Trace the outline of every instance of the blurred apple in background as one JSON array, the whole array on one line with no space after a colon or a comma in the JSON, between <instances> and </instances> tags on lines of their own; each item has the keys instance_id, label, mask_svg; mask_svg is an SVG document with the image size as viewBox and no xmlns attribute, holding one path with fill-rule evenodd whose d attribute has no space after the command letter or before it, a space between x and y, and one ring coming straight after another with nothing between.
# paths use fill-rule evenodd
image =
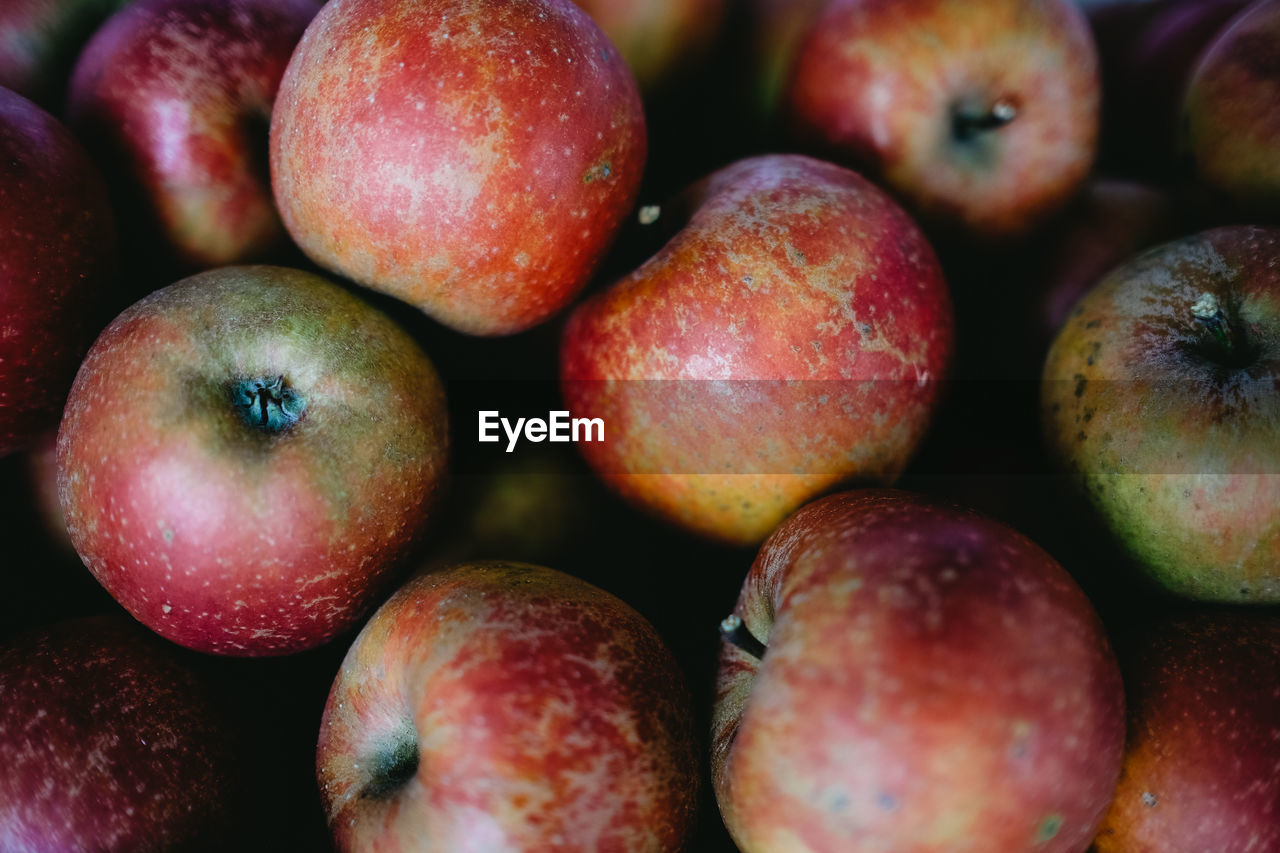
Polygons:
<instances>
[{"instance_id":1,"label":"blurred apple in background","mask_svg":"<svg viewBox=\"0 0 1280 853\"><path fill-rule=\"evenodd\" d=\"M237 740L231 736L208 694L208 686L165 644L121 615L64 622L11 639L0 650L0 842L5 851L93 850L116 851L218 850L228 848L244 790Z\"/></svg>"},{"instance_id":2,"label":"blurred apple in background","mask_svg":"<svg viewBox=\"0 0 1280 853\"><path fill-rule=\"evenodd\" d=\"M277 86L296 43L319 6L318 0L137 0L109 20L88 43L75 68L68 99L68 120L112 179L119 209L129 212L131 256L141 261L169 253L184 271L259 259L288 241L274 207L267 167L267 131ZM152 263L165 270L167 258Z\"/></svg>"},{"instance_id":3,"label":"blurred apple in background","mask_svg":"<svg viewBox=\"0 0 1280 853\"><path fill-rule=\"evenodd\" d=\"M536 0L516 4L489 0L336 0L327 4L305 34L286 72L272 123L271 160L275 196L290 234L313 260L364 285L408 301L447 326L473 334L507 334L534 326L562 309L587 283L635 202L646 156L645 121L635 79L609 39L571 0Z\"/></svg>"},{"instance_id":4,"label":"blurred apple in background","mask_svg":"<svg viewBox=\"0 0 1280 853\"><path fill-rule=\"evenodd\" d=\"M1041 410L1048 451L1073 477L1123 549L1166 589L1192 598L1233 602L1280 602L1280 399L1276 385L1280 370L1280 230L1238 226L1210 230L1146 251L1105 277L1077 305L1051 347L1043 372Z\"/></svg>"},{"instance_id":5,"label":"blurred apple in background","mask_svg":"<svg viewBox=\"0 0 1280 853\"><path fill-rule=\"evenodd\" d=\"M316 759L319 784L338 849L439 850L443 851L554 850L677 851L683 847L695 813L698 765L689 699L679 667L649 623L622 601L571 576L540 567L509 562L479 562L417 576L377 611L352 645L326 703Z\"/></svg>"},{"instance_id":6,"label":"blurred apple in background","mask_svg":"<svg viewBox=\"0 0 1280 853\"><path fill-rule=\"evenodd\" d=\"M1274 222L1280 215L1280 0L1259 0L1230 22L1202 54L1188 82L1183 107L1185 142L1199 182L1223 194L1242 210Z\"/></svg>"},{"instance_id":7,"label":"blurred apple in background","mask_svg":"<svg viewBox=\"0 0 1280 853\"><path fill-rule=\"evenodd\" d=\"M1131 638L1129 654L1121 646L1129 705L1129 740L1117 793L1096 842L1097 853L1202 853L1206 851L1269 851L1280 849L1280 822L1277 818L1280 780L1280 620L1274 614L1208 612L1167 618Z\"/></svg>"},{"instance_id":8,"label":"blurred apple in background","mask_svg":"<svg viewBox=\"0 0 1280 853\"><path fill-rule=\"evenodd\" d=\"M795 136L808 146L859 167L882 182L926 222L992 241L1024 234L1062 206L1079 188L1094 164L1099 123L1100 85L1096 51L1086 18L1072 0L991 0L979 4L966 0L829 0L815 17L799 45L783 97L783 115Z\"/></svg>"},{"instance_id":9,"label":"blurred apple in background","mask_svg":"<svg viewBox=\"0 0 1280 853\"><path fill-rule=\"evenodd\" d=\"M718 33L727 12L728 0L573 0L589 15L616 46L635 76L642 92L653 93L684 71L688 71L707 52Z\"/></svg>"},{"instance_id":10,"label":"blurred apple in background","mask_svg":"<svg viewBox=\"0 0 1280 853\"><path fill-rule=\"evenodd\" d=\"M717 798L728 829L743 853L784 850L1001 851L1084 851L1107 809L1120 767L1124 736L1124 699L1118 666L1091 603L1062 568L1029 539L985 517L903 492L870 490L841 493L809 504L785 521L762 546L724 631L713 721L712 768Z\"/></svg>"},{"instance_id":11,"label":"blurred apple in background","mask_svg":"<svg viewBox=\"0 0 1280 853\"><path fill-rule=\"evenodd\" d=\"M953 333L950 300L935 255L914 222L879 189L849 170L799 155L770 155L736 162L690 189L691 218L664 248L623 279L580 306L566 323L561 354L561 380L567 408L577 417L602 418L605 441L578 444L593 468L627 500L693 531L733 544L755 544L799 504L845 480L890 483L901 471L929 425L950 361Z\"/></svg>"},{"instance_id":12,"label":"blurred apple in background","mask_svg":"<svg viewBox=\"0 0 1280 853\"><path fill-rule=\"evenodd\" d=\"M79 53L92 34L110 14L127 4L131 0L6 0L0 6L0 86L13 90L56 114L60 114L68 77Z\"/></svg>"},{"instance_id":13,"label":"blurred apple in background","mask_svg":"<svg viewBox=\"0 0 1280 853\"><path fill-rule=\"evenodd\" d=\"M18 94L0 88L0 232L7 237L0 246L0 388L0 456L24 448L57 424L63 402L81 359L106 317L115 285L116 251L113 218L102 179L77 141L57 120Z\"/></svg>"},{"instance_id":14,"label":"blurred apple in background","mask_svg":"<svg viewBox=\"0 0 1280 853\"><path fill-rule=\"evenodd\" d=\"M57 441L59 496L73 545L103 586L140 621L179 644L203 651L236 655L284 654L314 647L352 626L376 600L407 551L422 535L445 473L447 419L442 388L433 367L414 341L388 318L343 289L309 273L274 267L226 267L189 278L154 293L121 314L99 338L85 360L69 398Z\"/></svg>"}]
</instances>

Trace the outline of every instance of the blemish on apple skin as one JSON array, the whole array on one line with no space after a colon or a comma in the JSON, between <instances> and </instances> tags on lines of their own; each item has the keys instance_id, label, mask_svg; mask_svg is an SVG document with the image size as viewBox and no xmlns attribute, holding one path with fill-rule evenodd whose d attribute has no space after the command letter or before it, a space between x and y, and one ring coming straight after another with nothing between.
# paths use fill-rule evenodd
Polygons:
<instances>
[{"instance_id":1,"label":"blemish on apple skin","mask_svg":"<svg viewBox=\"0 0 1280 853\"><path fill-rule=\"evenodd\" d=\"M1043 819L1037 831L1035 841L1036 844L1043 844L1054 838L1062 828L1064 821L1062 816L1057 814L1050 814Z\"/></svg>"},{"instance_id":2,"label":"blemish on apple skin","mask_svg":"<svg viewBox=\"0 0 1280 853\"><path fill-rule=\"evenodd\" d=\"M1152 808L1157 805L1158 799L1152 792L1144 792L1141 796L1142 801L1145 806L1149 808Z\"/></svg>"}]
</instances>

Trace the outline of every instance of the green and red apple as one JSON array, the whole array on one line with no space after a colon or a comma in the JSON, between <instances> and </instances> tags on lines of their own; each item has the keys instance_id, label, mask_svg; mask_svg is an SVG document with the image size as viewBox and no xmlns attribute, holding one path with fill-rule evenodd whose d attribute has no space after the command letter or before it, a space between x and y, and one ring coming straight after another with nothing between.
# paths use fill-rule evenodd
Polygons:
<instances>
[{"instance_id":1,"label":"green and red apple","mask_svg":"<svg viewBox=\"0 0 1280 853\"><path fill-rule=\"evenodd\" d=\"M679 668L653 627L621 600L569 575L532 565L504 562L463 563L415 577L374 614L348 652L325 705L316 758L320 792L338 850L435 851L678 851L685 846L696 807L699 770L689 698Z\"/></svg>"},{"instance_id":2,"label":"green and red apple","mask_svg":"<svg viewBox=\"0 0 1280 853\"><path fill-rule=\"evenodd\" d=\"M606 290L577 307L565 327L561 353L561 382L566 404L573 415L604 420L605 441L578 445L595 470L625 498L667 520L714 539L741 544L758 543L790 512L821 492L851 479L889 484L901 472L928 427L950 364L953 338L951 302L936 256L915 223L883 192L847 168L797 155L768 155L737 162L711 175L689 191L690 219L658 253Z\"/></svg>"},{"instance_id":3,"label":"green and red apple","mask_svg":"<svg viewBox=\"0 0 1280 853\"><path fill-rule=\"evenodd\" d=\"M88 43L75 68L68 98L69 123L92 147L104 170L116 179L115 191L121 208L137 212L136 254L166 252L184 269L193 270L260 259L287 241L273 201L267 170L267 129L277 87L297 41L320 5L318 0L137 0L111 18Z\"/></svg>"},{"instance_id":4,"label":"green and red apple","mask_svg":"<svg viewBox=\"0 0 1280 853\"><path fill-rule=\"evenodd\" d=\"M1016 531L972 512L895 490L865 490L837 494L809 504L786 520L765 542L747 576L732 615L724 621L710 755L716 794L726 825L742 853L868 851L904 853L1080 853L1088 847L1111 800L1123 752L1125 716L1120 671L1098 617L1077 584L1048 554Z\"/></svg>"},{"instance_id":5,"label":"green and red apple","mask_svg":"<svg viewBox=\"0 0 1280 853\"><path fill-rule=\"evenodd\" d=\"M1050 452L1078 484L1117 542L1158 584L1184 597L1231 602L1280 602L1280 440L1280 264L1280 230L1234 225L1199 233L1142 253L1106 276L1076 305L1051 347L1043 371L1041 402L1044 435Z\"/></svg>"},{"instance_id":6,"label":"green and red apple","mask_svg":"<svg viewBox=\"0 0 1280 853\"><path fill-rule=\"evenodd\" d=\"M366 286L406 301L453 329L475 334L508 334L534 326L564 308L592 276L635 201L646 157L645 119L635 80L616 48L584 12L568 0L335 0L324 7L302 38L282 81L271 128L271 169L276 202L293 240L318 264Z\"/></svg>"},{"instance_id":7,"label":"green and red apple","mask_svg":"<svg viewBox=\"0 0 1280 853\"><path fill-rule=\"evenodd\" d=\"M430 361L410 336L385 316L340 287L311 274L277 267L226 267L189 278L153 293L118 316L90 349L68 399L57 442L59 500L74 547L101 584L141 622L172 641L196 650L231 655L283 655L316 646L348 629L373 606L406 553L424 531L446 469L447 419L442 385Z\"/></svg>"},{"instance_id":8,"label":"green and red apple","mask_svg":"<svg viewBox=\"0 0 1280 853\"><path fill-rule=\"evenodd\" d=\"M814 17L796 50L781 104L787 124L799 140L817 150L866 170L929 222L992 242L1024 234L1066 203L1086 179L1095 160L1100 110L1100 87L1096 49L1085 15L1072 0L828 0Z\"/></svg>"},{"instance_id":9,"label":"green and red apple","mask_svg":"<svg viewBox=\"0 0 1280 853\"><path fill-rule=\"evenodd\" d=\"M726 0L574 0L592 19L617 47L644 93L657 91L706 53L717 36L726 17L729 4Z\"/></svg>"}]
</instances>

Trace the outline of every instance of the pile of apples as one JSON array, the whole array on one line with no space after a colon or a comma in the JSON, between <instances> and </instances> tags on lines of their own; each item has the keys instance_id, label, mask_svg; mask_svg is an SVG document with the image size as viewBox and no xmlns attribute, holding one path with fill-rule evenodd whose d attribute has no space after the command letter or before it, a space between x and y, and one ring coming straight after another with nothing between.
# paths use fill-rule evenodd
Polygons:
<instances>
[{"instance_id":1,"label":"pile of apples","mask_svg":"<svg viewBox=\"0 0 1280 853\"><path fill-rule=\"evenodd\" d=\"M781 851L1280 852L1280 103L1280 0L158 0L9 0L0 6L0 706L0 850Z\"/></svg>"}]
</instances>

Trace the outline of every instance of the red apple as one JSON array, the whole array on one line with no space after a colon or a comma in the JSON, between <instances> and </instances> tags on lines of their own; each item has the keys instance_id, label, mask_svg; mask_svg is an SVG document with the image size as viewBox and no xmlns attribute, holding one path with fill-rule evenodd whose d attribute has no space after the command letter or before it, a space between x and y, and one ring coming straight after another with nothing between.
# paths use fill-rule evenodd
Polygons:
<instances>
[{"instance_id":1,"label":"red apple","mask_svg":"<svg viewBox=\"0 0 1280 853\"><path fill-rule=\"evenodd\" d=\"M1081 851L1087 848L1107 807L1119 772L1124 736L1123 694L1118 667L1098 619L1082 591L1053 559L1019 533L975 514L898 491L846 492L812 503L788 519L765 543L750 571L732 615L725 623L713 726L712 767L717 797L729 831L743 852L881 850L895 853Z\"/></svg>"},{"instance_id":2,"label":"red apple","mask_svg":"<svg viewBox=\"0 0 1280 853\"><path fill-rule=\"evenodd\" d=\"M729 0L600 0L573 0L585 10L616 46L644 92L654 92L707 51L717 35L726 15Z\"/></svg>"},{"instance_id":3,"label":"red apple","mask_svg":"<svg viewBox=\"0 0 1280 853\"><path fill-rule=\"evenodd\" d=\"M319 7L317 0L137 0L109 20L87 45L74 71L68 102L69 123L92 145L105 170L119 179L121 197L136 205L157 233L158 239L185 267L198 269L260 258L287 239L274 206L267 171L267 129L276 89L296 42ZM147 252L155 253L157 239L149 231L144 238Z\"/></svg>"},{"instance_id":4,"label":"red apple","mask_svg":"<svg viewBox=\"0 0 1280 853\"><path fill-rule=\"evenodd\" d=\"M573 415L603 419L604 441L579 445L596 471L631 501L692 530L730 543L757 543L796 506L850 478L889 483L900 473L928 426L953 349L951 304L937 260L915 223L888 197L864 179L839 166L796 155L772 155L744 160L718 171L691 191L693 215L664 248L621 281L580 306L566 324L560 357L564 397Z\"/></svg>"},{"instance_id":5,"label":"red apple","mask_svg":"<svg viewBox=\"0 0 1280 853\"><path fill-rule=\"evenodd\" d=\"M1280 0L1259 0L1231 21L1202 54L1191 75L1183 103L1183 119L1187 148L1193 159L1197 178L1205 185L1225 195L1242 208L1273 218L1280 214Z\"/></svg>"},{"instance_id":6,"label":"red apple","mask_svg":"<svg viewBox=\"0 0 1280 853\"><path fill-rule=\"evenodd\" d=\"M233 845L230 831L240 803L237 745L212 705L205 684L163 643L122 616L75 620L27 634L0 647L0 818L0 850L13 851L87 850L109 852L226 849Z\"/></svg>"},{"instance_id":7,"label":"red apple","mask_svg":"<svg viewBox=\"0 0 1280 853\"><path fill-rule=\"evenodd\" d=\"M698 767L689 702L680 670L650 623L619 599L569 575L526 564L481 561L417 576L377 611L353 644L333 685L322 720L317 755L318 784L339 850L445 850L457 853L509 851L673 851L681 849L690 828L696 802Z\"/></svg>"},{"instance_id":8,"label":"red apple","mask_svg":"<svg viewBox=\"0 0 1280 853\"><path fill-rule=\"evenodd\" d=\"M140 621L177 643L199 650L232 655L286 654L319 645L347 629L372 605L405 552L423 531L446 464L446 419L442 387L429 361L406 332L352 294L311 274L274 267L228 267L188 278L152 294L120 315L96 341L76 378L59 431L57 454L60 501L74 547L104 587Z\"/></svg>"},{"instance_id":9,"label":"red apple","mask_svg":"<svg viewBox=\"0 0 1280 853\"><path fill-rule=\"evenodd\" d=\"M1202 853L1206 851L1266 851L1280 849L1280 822L1277 818L1280 788L1280 622L1273 614L1203 613L1166 620L1137 639L1126 674L1130 701L1129 741L1117 793L1096 842L1097 853Z\"/></svg>"},{"instance_id":10,"label":"red apple","mask_svg":"<svg viewBox=\"0 0 1280 853\"><path fill-rule=\"evenodd\" d=\"M111 14L131 0L6 0L0 6L0 86L10 89L57 113L64 97L67 79L77 56L98 26Z\"/></svg>"},{"instance_id":11,"label":"red apple","mask_svg":"<svg viewBox=\"0 0 1280 853\"><path fill-rule=\"evenodd\" d=\"M751 83L755 89L755 103L763 116L772 118L779 106L783 88L789 77L796 50L813 19L826 0L749 0L744 6L750 32L749 60L755 73Z\"/></svg>"},{"instance_id":12,"label":"red apple","mask_svg":"<svg viewBox=\"0 0 1280 853\"><path fill-rule=\"evenodd\" d=\"M362 284L405 300L450 327L473 334L505 334L531 327L563 308L588 281L635 201L646 151L644 116L635 81L618 52L585 13L566 0L332 0L309 27L285 73L272 123L271 164L276 199L289 232L311 259Z\"/></svg>"},{"instance_id":13,"label":"red apple","mask_svg":"<svg viewBox=\"0 0 1280 853\"><path fill-rule=\"evenodd\" d=\"M101 178L80 145L58 121L27 100L0 87L0 232L8 236L0 246L0 451L0 456L31 445L40 435L55 426L74 373L98 328L114 281L116 257L113 218Z\"/></svg>"},{"instance_id":14,"label":"red apple","mask_svg":"<svg viewBox=\"0 0 1280 853\"><path fill-rule=\"evenodd\" d=\"M926 218L993 241L1024 233L1064 204L1085 180L1095 159L1100 105L1097 55L1087 20L1072 0L987 0L829 0L812 22L796 53L793 70L784 94L784 110L795 134L809 144L866 168Z\"/></svg>"},{"instance_id":15,"label":"red apple","mask_svg":"<svg viewBox=\"0 0 1280 853\"><path fill-rule=\"evenodd\" d=\"M1280 370L1280 265L1280 230L1240 226L1210 230L1166 244L1139 255L1104 278L1076 306L1051 347L1043 372L1041 408L1048 451L1082 487L1089 501L1119 543L1157 582L1175 593L1199 599L1244 602L1280 602L1280 399L1275 390Z\"/></svg>"}]
</instances>

